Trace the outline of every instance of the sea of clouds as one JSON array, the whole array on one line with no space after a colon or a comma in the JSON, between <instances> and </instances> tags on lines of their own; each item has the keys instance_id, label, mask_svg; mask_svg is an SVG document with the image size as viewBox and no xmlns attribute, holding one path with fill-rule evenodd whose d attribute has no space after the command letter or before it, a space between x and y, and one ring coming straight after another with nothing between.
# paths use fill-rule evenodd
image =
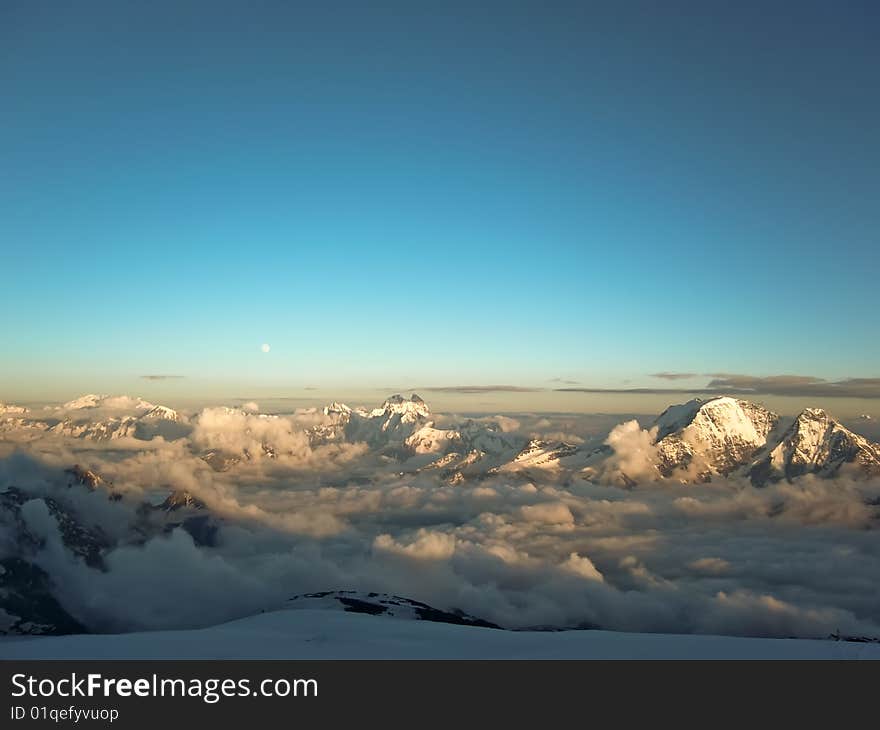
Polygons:
<instances>
[{"instance_id":1,"label":"sea of clouds","mask_svg":"<svg viewBox=\"0 0 880 730\"><path fill-rule=\"evenodd\" d=\"M63 607L94 632L199 627L282 607L292 595L321 590L350 589L396 593L446 609L455 608L510 628L592 626L615 630L822 638L834 632L880 637L879 483L808 478L759 489L735 478L697 485L646 481L631 488L595 483L571 474L498 474L452 486L441 480L440 470L415 471L419 457L401 462L357 442L311 445L303 429L325 423L326 415L307 411L265 420L252 404L243 410L205 409L188 438L96 442L25 430L4 432L0 446L0 490L14 484L34 497L21 511L29 530L43 541L36 561L51 575ZM508 433L562 439L587 446L606 440L613 452L609 465L637 475L650 447L649 431L608 416L523 415L487 418ZM164 496L171 490L184 490L201 500L222 523L216 547L198 546L183 528L133 541L138 505ZM106 570L93 569L64 549L57 526L42 498L50 496L69 506L85 524L97 525L117 544L105 554ZM107 490L73 486L63 470L76 463L88 466L109 481L122 500L108 501ZM212 449L253 456L226 471L216 472L198 455ZM13 550L10 525L0 526L0 557ZM260 454L264 441L277 446L277 459Z\"/></svg>"}]
</instances>

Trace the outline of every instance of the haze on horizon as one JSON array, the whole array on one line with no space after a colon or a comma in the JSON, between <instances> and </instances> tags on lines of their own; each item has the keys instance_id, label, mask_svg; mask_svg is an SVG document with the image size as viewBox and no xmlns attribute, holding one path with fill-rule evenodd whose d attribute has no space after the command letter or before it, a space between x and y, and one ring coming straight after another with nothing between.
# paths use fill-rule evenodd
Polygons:
<instances>
[{"instance_id":1,"label":"haze on horizon","mask_svg":"<svg viewBox=\"0 0 880 730\"><path fill-rule=\"evenodd\" d=\"M880 396L880 310L877 306L880 155L876 82L878 10L873 4L787 8L634 3L624 9L552 8L536 3L418 10L403 2L369 9L353 2L312 8L158 4L140 8L97 2L46 11L29 4L6 4L0 12L0 91L8 103L0 122L0 196L0 247L4 261L0 300L0 401L64 401L86 392L138 394L157 403L289 398L301 404L339 399L371 404L396 391L420 392L442 411L654 412L704 392L734 392L788 414L816 404L845 417L874 413Z\"/></svg>"}]
</instances>

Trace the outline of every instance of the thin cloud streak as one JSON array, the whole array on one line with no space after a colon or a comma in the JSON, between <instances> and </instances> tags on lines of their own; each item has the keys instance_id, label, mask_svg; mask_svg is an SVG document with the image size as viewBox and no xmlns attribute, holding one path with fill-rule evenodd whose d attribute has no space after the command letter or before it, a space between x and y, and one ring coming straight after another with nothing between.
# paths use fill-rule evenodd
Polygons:
<instances>
[{"instance_id":1,"label":"thin cloud streak","mask_svg":"<svg viewBox=\"0 0 880 730\"><path fill-rule=\"evenodd\" d=\"M542 388L516 386L512 385L465 385L461 386L448 386L422 387L414 389L429 392L449 393L472 394L481 394L497 392L520 392L524 393L539 392L546 390Z\"/></svg>"},{"instance_id":2,"label":"thin cloud streak","mask_svg":"<svg viewBox=\"0 0 880 730\"><path fill-rule=\"evenodd\" d=\"M805 397L865 398L870 399L880 398L880 378L851 378L835 381L830 381L812 376L784 375L762 377L738 374L713 373L705 375L711 379L707 386L691 388L578 388L572 387L554 389L559 392L654 395L737 395L748 396L763 395ZM667 379L675 379L686 374L666 373Z\"/></svg>"},{"instance_id":3,"label":"thin cloud streak","mask_svg":"<svg viewBox=\"0 0 880 730\"><path fill-rule=\"evenodd\" d=\"M676 380L689 379L697 376L699 374L691 373L669 372L650 373L650 377L668 380Z\"/></svg>"}]
</instances>

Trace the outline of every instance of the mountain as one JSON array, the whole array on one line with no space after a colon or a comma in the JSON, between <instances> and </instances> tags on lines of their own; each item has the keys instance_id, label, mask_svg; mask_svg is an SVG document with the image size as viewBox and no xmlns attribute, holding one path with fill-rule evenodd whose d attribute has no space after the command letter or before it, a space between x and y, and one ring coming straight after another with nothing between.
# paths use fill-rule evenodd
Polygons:
<instances>
[{"instance_id":1,"label":"mountain","mask_svg":"<svg viewBox=\"0 0 880 730\"><path fill-rule=\"evenodd\" d=\"M789 481L805 474L814 474L821 477L833 477L845 470L855 477L880 476L880 446L849 430L821 409L809 408L801 412L794 422L783 434L779 441L750 467L749 476L756 486L785 479Z\"/></svg>"},{"instance_id":2,"label":"mountain","mask_svg":"<svg viewBox=\"0 0 880 730\"><path fill-rule=\"evenodd\" d=\"M140 417L141 422L147 422L168 421L174 423L180 423L182 419L178 412L165 406L160 405L156 405Z\"/></svg>"},{"instance_id":3,"label":"mountain","mask_svg":"<svg viewBox=\"0 0 880 730\"><path fill-rule=\"evenodd\" d=\"M405 446L417 454L460 452L464 453L476 451L486 454L499 455L518 451L521 441L505 433L494 423L483 423L468 419L460 425L453 428L441 429L434 428L434 422L430 421L416 431L404 441Z\"/></svg>"},{"instance_id":4,"label":"mountain","mask_svg":"<svg viewBox=\"0 0 880 730\"><path fill-rule=\"evenodd\" d=\"M202 547L214 547L218 544L221 521L208 510L205 503L188 492L181 490L175 490L160 504L154 508L166 519L163 530L166 534L177 528L181 528L190 535L196 545Z\"/></svg>"},{"instance_id":5,"label":"mountain","mask_svg":"<svg viewBox=\"0 0 880 730\"><path fill-rule=\"evenodd\" d=\"M578 446L561 441L550 441L539 439L531 439L516 455L512 461L502 469L507 470L516 470L536 468L549 469L555 469L562 467L561 460L577 455L579 451Z\"/></svg>"},{"instance_id":6,"label":"mountain","mask_svg":"<svg viewBox=\"0 0 880 730\"><path fill-rule=\"evenodd\" d=\"M464 454L457 452L449 452L417 470L419 472L439 470L441 478L444 482L453 486L463 483L470 476L479 476L487 471L484 460L487 455L484 451L472 450Z\"/></svg>"},{"instance_id":7,"label":"mountain","mask_svg":"<svg viewBox=\"0 0 880 730\"><path fill-rule=\"evenodd\" d=\"M111 418L101 421L75 421L67 419L50 427L50 431L59 435L75 438L89 439L99 441L117 440L124 438L135 438L137 432L138 418L131 416L124 416L117 418Z\"/></svg>"},{"instance_id":8,"label":"mountain","mask_svg":"<svg viewBox=\"0 0 880 730\"><path fill-rule=\"evenodd\" d=\"M757 404L729 397L719 397L706 400L697 398L686 403L669 407L656 419L650 431L652 442L648 448L640 447L638 463L643 466L641 480L672 479L685 483L708 482L719 475L748 478L757 486L785 479L790 481L804 474L815 474L820 477L833 477L844 471L857 478L880 475L880 446L847 429L823 410L810 408L805 410L786 429L777 415ZM606 446L593 453L590 465L580 473L586 479L633 486L640 480L606 467L620 458L614 447L608 441ZM650 470L654 476L644 476Z\"/></svg>"},{"instance_id":9,"label":"mountain","mask_svg":"<svg viewBox=\"0 0 880 730\"><path fill-rule=\"evenodd\" d=\"M500 629L496 624L469 615L459 610L445 611L412 599L383 593L337 590L298 595L290 598L285 608L295 609L343 611L415 621L426 621L450 624Z\"/></svg>"},{"instance_id":10,"label":"mountain","mask_svg":"<svg viewBox=\"0 0 880 730\"><path fill-rule=\"evenodd\" d=\"M4 533L4 556L0 561L0 633L21 634L54 634L83 633L84 627L64 609L55 596L56 588L50 576L37 562L37 554L44 547L46 539L42 529L46 518L53 520L57 525L63 546L73 558L81 559L92 568L103 569L103 553L111 543L100 529L84 525L70 509L52 497L36 497L12 485L0 493L0 525Z\"/></svg>"},{"instance_id":11,"label":"mountain","mask_svg":"<svg viewBox=\"0 0 880 730\"><path fill-rule=\"evenodd\" d=\"M694 481L709 481L713 475L726 475L747 463L763 447L779 419L777 415L754 403L729 397L720 397L707 400L697 398L684 404L668 407L656 420L653 427L657 429L655 441L658 458L658 469L665 478L680 470L688 471Z\"/></svg>"},{"instance_id":12,"label":"mountain","mask_svg":"<svg viewBox=\"0 0 880 730\"><path fill-rule=\"evenodd\" d=\"M409 399L397 394L388 398L381 407L374 409L368 413L361 411L354 411L350 414L346 434L350 441L364 441L375 447L393 443L401 444L419 428L428 424L431 418L431 411L425 402L415 393Z\"/></svg>"},{"instance_id":13,"label":"mountain","mask_svg":"<svg viewBox=\"0 0 880 730\"><path fill-rule=\"evenodd\" d=\"M59 409L64 411L101 408L117 410L124 410L145 411L155 408L153 404L139 397L134 397L123 395L117 396L86 394L63 404Z\"/></svg>"},{"instance_id":14,"label":"mountain","mask_svg":"<svg viewBox=\"0 0 880 730\"><path fill-rule=\"evenodd\" d=\"M368 411L362 408L353 409L343 403L335 402L323 408L323 414L331 419L328 423L309 429L308 434L313 444L342 440L353 442L359 441L367 443L371 448L380 449L387 447L403 448L405 440L422 427L431 425L431 412L424 400L414 393L409 399L399 394L390 396L380 407Z\"/></svg>"},{"instance_id":15,"label":"mountain","mask_svg":"<svg viewBox=\"0 0 880 730\"><path fill-rule=\"evenodd\" d=\"M152 404L142 399L125 396L100 396L89 394L68 402L58 409L65 412L65 418L51 425L46 425L47 430L62 436L100 441L109 441L127 438L146 440L161 436L167 440L173 440L188 435L190 428L185 419L176 411L165 406ZM113 414L103 418L94 415L107 416L108 413Z\"/></svg>"}]
</instances>

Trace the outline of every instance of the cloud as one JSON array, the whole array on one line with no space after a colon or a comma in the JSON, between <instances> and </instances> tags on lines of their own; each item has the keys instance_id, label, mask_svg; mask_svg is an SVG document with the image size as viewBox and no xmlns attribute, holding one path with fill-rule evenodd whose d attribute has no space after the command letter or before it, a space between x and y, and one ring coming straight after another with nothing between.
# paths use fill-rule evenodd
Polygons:
<instances>
[{"instance_id":1,"label":"cloud","mask_svg":"<svg viewBox=\"0 0 880 730\"><path fill-rule=\"evenodd\" d=\"M568 385L580 385L579 381L571 380L557 377L548 380L548 382L557 383Z\"/></svg>"},{"instance_id":2,"label":"cloud","mask_svg":"<svg viewBox=\"0 0 880 730\"><path fill-rule=\"evenodd\" d=\"M717 390L731 390L745 394L756 394L800 396L875 398L880 397L880 378L850 378L838 381L829 381L812 376L794 375L783 375L763 377L735 374L716 373L711 375L712 379L706 388Z\"/></svg>"},{"instance_id":3,"label":"cloud","mask_svg":"<svg viewBox=\"0 0 880 730\"><path fill-rule=\"evenodd\" d=\"M647 387L622 389L608 388L556 388L560 392L656 395L735 395L747 397L765 395L819 398L835 397L848 398L880 398L880 378L850 378L834 381L826 380L812 376L796 375L756 376L737 374L715 373L704 375L710 380L705 386L690 388L655 388ZM658 373L651 376L673 380L698 376L688 373Z\"/></svg>"},{"instance_id":4,"label":"cloud","mask_svg":"<svg viewBox=\"0 0 880 730\"><path fill-rule=\"evenodd\" d=\"M595 477L600 482L622 486L630 486L638 482L655 482L660 476L656 466L658 462L656 445L657 427L647 430L642 428L637 420L630 420L614 427L604 442L611 450L611 455L600 462Z\"/></svg>"},{"instance_id":5,"label":"cloud","mask_svg":"<svg viewBox=\"0 0 880 730\"><path fill-rule=\"evenodd\" d=\"M726 560L715 557L705 557L689 562L688 567L696 573L710 575L723 575L729 572L731 568L731 564Z\"/></svg>"},{"instance_id":6,"label":"cloud","mask_svg":"<svg viewBox=\"0 0 880 730\"><path fill-rule=\"evenodd\" d=\"M187 377L182 375L164 374L150 374L146 375L141 375L139 378L152 381L157 381L175 379L181 379Z\"/></svg>"},{"instance_id":7,"label":"cloud","mask_svg":"<svg viewBox=\"0 0 880 730\"><path fill-rule=\"evenodd\" d=\"M483 394L497 392L539 392L545 389L540 388L525 387L510 385L461 385L457 386L445 386L423 387L415 389L429 392L452 393L467 394Z\"/></svg>"},{"instance_id":8,"label":"cloud","mask_svg":"<svg viewBox=\"0 0 880 730\"><path fill-rule=\"evenodd\" d=\"M434 560L442 560L450 558L455 552L456 541L454 536L446 533L432 531L424 529L420 529L412 541L405 543L398 542L388 534L382 534L376 537L373 543L373 549L417 559Z\"/></svg>"},{"instance_id":9,"label":"cloud","mask_svg":"<svg viewBox=\"0 0 880 730\"><path fill-rule=\"evenodd\" d=\"M689 379L699 376L695 373L677 372L659 372L657 373L653 373L649 376L656 378L668 380L678 380Z\"/></svg>"},{"instance_id":10,"label":"cloud","mask_svg":"<svg viewBox=\"0 0 880 730\"><path fill-rule=\"evenodd\" d=\"M576 552L572 552L566 560L561 566L562 569L568 571L585 579L603 582L604 578L601 572L597 570L592 561L587 557L581 556Z\"/></svg>"},{"instance_id":11,"label":"cloud","mask_svg":"<svg viewBox=\"0 0 880 730\"><path fill-rule=\"evenodd\" d=\"M552 502L532 505L527 505L520 508L520 513L525 521L531 523L540 523L566 525L572 525L574 522L574 518L568 506L561 502Z\"/></svg>"}]
</instances>

